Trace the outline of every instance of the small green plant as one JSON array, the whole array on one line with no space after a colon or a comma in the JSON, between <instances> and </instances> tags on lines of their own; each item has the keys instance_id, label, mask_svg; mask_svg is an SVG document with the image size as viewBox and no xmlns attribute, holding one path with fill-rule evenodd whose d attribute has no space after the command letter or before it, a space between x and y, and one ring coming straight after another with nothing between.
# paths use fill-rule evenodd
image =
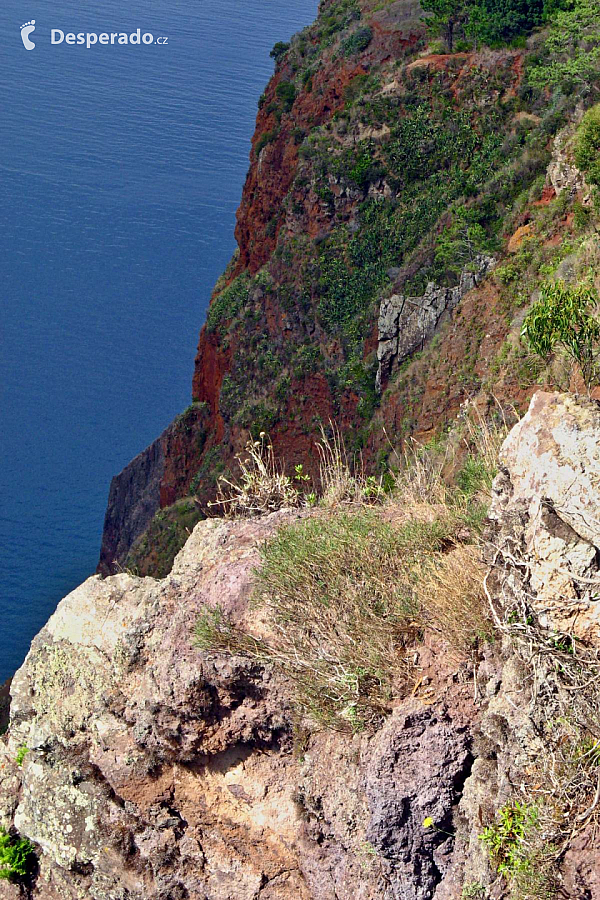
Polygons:
<instances>
[{"instance_id":1,"label":"small green plant","mask_svg":"<svg viewBox=\"0 0 600 900\"><path fill-rule=\"evenodd\" d=\"M34 850L33 846L28 840L12 836L4 829L0 827L0 880L20 880L26 878L30 872Z\"/></svg>"},{"instance_id":2,"label":"small green plant","mask_svg":"<svg viewBox=\"0 0 600 900\"><path fill-rule=\"evenodd\" d=\"M461 900L484 900L486 893L484 886L479 882L469 882L463 886L461 894Z\"/></svg>"},{"instance_id":3,"label":"small green plant","mask_svg":"<svg viewBox=\"0 0 600 900\"><path fill-rule=\"evenodd\" d=\"M498 873L509 879L528 871L532 866L527 839L538 824L539 812L536 806L515 801L504 806L498 811L495 822L485 828L480 837L486 847Z\"/></svg>"},{"instance_id":4,"label":"small green plant","mask_svg":"<svg viewBox=\"0 0 600 900\"><path fill-rule=\"evenodd\" d=\"M598 343L600 339L600 322L596 313L598 298L595 290L584 285L570 286L561 281L545 284L541 290L539 299L531 309L524 321L521 334L535 353L546 360L558 348L562 348L571 359L579 365L585 385L589 389L597 376L597 363Z\"/></svg>"},{"instance_id":5,"label":"small green plant","mask_svg":"<svg viewBox=\"0 0 600 900\"><path fill-rule=\"evenodd\" d=\"M15 761L18 766L22 766L25 756L29 753L29 749L25 744L18 749L15 759Z\"/></svg>"},{"instance_id":6,"label":"small green plant","mask_svg":"<svg viewBox=\"0 0 600 900\"><path fill-rule=\"evenodd\" d=\"M302 482L306 482L310 481L310 476L304 472L303 464L298 464L294 466L295 472L294 477L296 481Z\"/></svg>"}]
</instances>

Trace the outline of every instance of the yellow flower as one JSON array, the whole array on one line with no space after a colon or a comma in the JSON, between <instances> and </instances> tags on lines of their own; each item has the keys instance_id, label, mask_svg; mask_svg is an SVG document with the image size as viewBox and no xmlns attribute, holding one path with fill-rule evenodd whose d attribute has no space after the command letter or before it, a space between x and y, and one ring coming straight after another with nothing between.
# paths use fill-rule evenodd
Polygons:
<instances>
[{"instance_id":1,"label":"yellow flower","mask_svg":"<svg viewBox=\"0 0 600 900\"><path fill-rule=\"evenodd\" d=\"M423 822L422 827L426 829L434 826L434 821L432 817L426 817Z\"/></svg>"}]
</instances>

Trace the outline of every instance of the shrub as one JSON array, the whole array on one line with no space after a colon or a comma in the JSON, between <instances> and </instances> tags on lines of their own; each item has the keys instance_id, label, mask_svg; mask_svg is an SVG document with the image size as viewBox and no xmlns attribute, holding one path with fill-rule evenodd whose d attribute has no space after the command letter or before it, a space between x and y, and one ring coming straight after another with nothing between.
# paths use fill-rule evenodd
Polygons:
<instances>
[{"instance_id":1,"label":"shrub","mask_svg":"<svg viewBox=\"0 0 600 900\"><path fill-rule=\"evenodd\" d=\"M365 26L357 30L342 43L342 53L347 57L365 51L371 42L373 37L373 33L371 27Z\"/></svg>"},{"instance_id":2,"label":"shrub","mask_svg":"<svg viewBox=\"0 0 600 900\"><path fill-rule=\"evenodd\" d=\"M263 133L257 142L255 148L255 152L258 157L264 148L270 143L274 142L278 138L280 131L278 127L269 131Z\"/></svg>"},{"instance_id":3,"label":"shrub","mask_svg":"<svg viewBox=\"0 0 600 900\"><path fill-rule=\"evenodd\" d=\"M0 827L0 879L9 880L20 880L25 878L30 874L34 850L33 846L28 840L12 836L4 829Z\"/></svg>"},{"instance_id":4,"label":"shrub","mask_svg":"<svg viewBox=\"0 0 600 900\"><path fill-rule=\"evenodd\" d=\"M285 108L289 111L292 107L296 98L296 88L292 82L282 81L277 85L276 92L277 97L283 101Z\"/></svg>"},{"instance_id":5,"label":"shrub","mask_svg":"<svg viewBox=\"0 0 600 900\"><path fill-rule=\"evenodd\" d=\"M263 431L258 439L247 443L245 458L237 457L240 474L239 481L234 481L224 476L220 477L218 483L218 496L216 501L209 503L209 507L219 507L225 515L245 517L268 513L284 507L292 507L300 505L301 495L291 479L282 472L275 459L272 445Z\"/></svg>"},{"instance_id":6,"label":"shrub","mask_svg":"<svg viewBox=\"0 0 600 900\"><path fill-rule=\"evenodd\" d=\"M278 63L285 54L286 54L290 47L290 43L281 41L278 41L274 46L270 52L270 56Z\"/></svg>"},{"instance_id":7,"label":"shrub","mask_svg":"<svg viewBox=\"0 0 600 900\"><path fill-rule=\"evenodd\" d=\"M579 365L585 385L589 389L597 376L597 365L598 343L600 339L600 321L596 314L598 299L595 289L581 285L571 287L560 281L555 283L547 283L542 287L539 300L535 303L526 317L522 329L522 336L528 343L534 352L546 361L557 348L562 348L573 361Z\"/></svg>"},{"instance_id":8,"label":"shrub","mask_svg":"<svg viewBox=\"0 0 600 900\"><path fill-rule=\"evenodd\" d=\"M575 145L575 163L591 185L600 185L600 103L586 113L578 130Z\"/></svg>"}]
</instances>

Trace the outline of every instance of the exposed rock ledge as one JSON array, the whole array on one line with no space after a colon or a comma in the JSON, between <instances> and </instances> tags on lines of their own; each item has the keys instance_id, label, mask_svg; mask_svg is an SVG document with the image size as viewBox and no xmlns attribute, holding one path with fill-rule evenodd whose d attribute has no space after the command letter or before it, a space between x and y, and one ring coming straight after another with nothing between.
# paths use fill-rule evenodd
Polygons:
<instances>
[{"instance_id":1,"label":"exposed rock ledge","mask_svg":"<svg viewBox=\"0 0 600 900\"><path fill-rule=\"evenodd\" d=\"M400 364L412 354L422 349L424 344L434 333L444 313L455 308L463 296L475 287L481 279L490 272L496 262L493 257L482 255L476 257L470 269L462 272L458 285L453 288L438 287L432 282L427 285L424 295L420 297L410 297L402 295L393 295L381 301L378 325L378 344L377 355L379 364L376 380L376 390L381 391L392 372L393 367Z\"/></svg>"},{"instance_id":2,"label":"exposed rock ledge","mask_svg":"<svg viewBox=\"0 0 600 900\"><path fill-rule=\"evenodd\" d=\"M500 805L511 799L543 752L542 734L549 709L531 704L531 673L507 640L490 645L477 673L477 701L469 674L428 637L418 660L429 688L399 705L376 735L303 734L292 709L290 684L258 662L195 651L190 634L201 609L219 604L235 622L256 633L269 626L248 603L259 544L287 520L312 513L281 512L264 519L234 523L209 519L196 527L167 579L158 581L122 575L90 579L61 602L13 680L10 730L0 745L0 822L36 842L40 866L31 897L53 900L395 900L457 900L464 884L494 885L486 896L502 896L478 836ZM492 512L494 529L490 548L504 559L502 577L488 580L496 605L526 601L553 628L574 631L598 645L597 575L600 534L600 411L596 403L540 392L503 447ZM562 876L566 897L599 898L600 869L593 831L581 833L564 858ZM0 881L0 899L19 897L18 887ZM30 747L21 767L15 763L18 747ZM431 816L439 828L423 830L423 818Z\"/></svg>"},{"instance_id":3,"label":"exposed rock ledge","mask_svg":"<svg viewBox=\"0 0 600 900\"><path fill-rule=\"evenodd\" d=\"M450 683L446 697L430 708L414 700L398 710L375 737L326 734L314 735L303 750L294 753L294 721L288 684L253 661L202 654L192 647L192 627L202 608L220 604L237 621L249 625L247 603L259 544L283 522L302 513L281 513L253 522L206 521L198 525L164 582L122 575L91 578L61 602L13 680L10 737L0 752L0 821L33 840L40 848L40 870L33 896L45 898L240 900L287 898L322 898L395 897L402 883L406 900L430 897L445 878L454 879L451 836L422 830L423 816L450 823L471 764L468 687ZM21 768L14 763L18 747L30 747Z\"/></svg>"}]
</instances>

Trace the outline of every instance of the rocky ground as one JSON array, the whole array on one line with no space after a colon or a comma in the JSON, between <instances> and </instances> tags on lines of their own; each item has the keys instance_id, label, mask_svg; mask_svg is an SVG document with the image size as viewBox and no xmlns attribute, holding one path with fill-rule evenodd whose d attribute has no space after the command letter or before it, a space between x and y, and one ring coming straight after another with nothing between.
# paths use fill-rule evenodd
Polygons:
<instances>
[{"instance_id":1,"label":"rocky ground","mask_svg":"<svg viewBox=\"0 0 600 900\"><path fill-rule=\"evenodd\" d=\"M454 656L440 637L428 632L417 651L415 688L374 732L343 733L311 727L295 710L293 685L274 669L251 658L195 649L192 627L201 611L220 606L237 627L259 639L272 626L249 600L261 544L284 524L319 512L285 510L257 520L208 520L197 525L167 578L160 580L123 575L91 578L61 602L11 684L11 723L0 748L0 822L34 842L39 868L29 889L1 881L0 897L89 898L96 900L241 900L299 897L314 900L414 900L504 896L508 882L498 876L479 835L501 807L517 799L535 803L549 749L545 726L559 716L560 684L541 694L526 624L538 620L541 634L578 636L590 648L600 647L597 592L600 528L600 410L595 402L568 395L538 393L503 445L491 512L486 585L496 621L496 640L487 644L475 666ZM557 890L572 898L600 898L592 802L588 795L570 814L580 822L557 853Z\"/></svg>"}]
</instances>

